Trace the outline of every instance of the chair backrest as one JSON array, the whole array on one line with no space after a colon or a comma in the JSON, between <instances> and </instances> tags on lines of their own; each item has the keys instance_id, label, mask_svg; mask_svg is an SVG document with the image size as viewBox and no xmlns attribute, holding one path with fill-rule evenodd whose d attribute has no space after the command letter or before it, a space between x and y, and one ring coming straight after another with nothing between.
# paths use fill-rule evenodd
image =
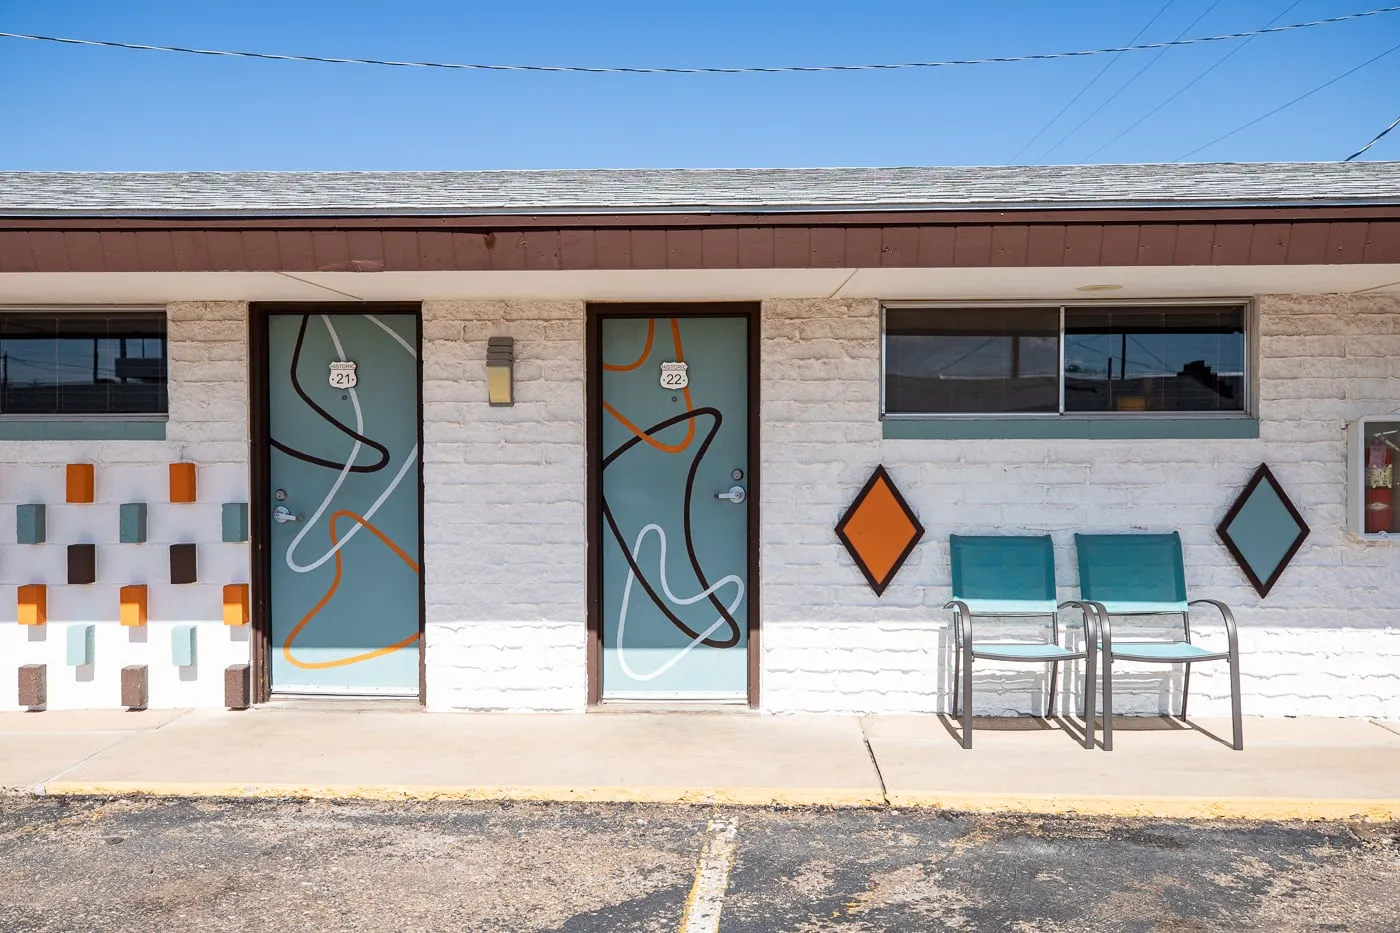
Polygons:
<instances>
[{"instance_id":1,"label":"chair backrest","mask_svg":"<svg viewBox=\"0 0 1400 933\"><path fill-rule=\"evenodd\" d=\"M1081 598L1103 603L1110 612L1129 613L1183 612L1187 610L1183 560L1179 533L1166 534L1075 535Z\"/></svg>"},{"instance_id":2,"label":"chair backrest","mask_svg":"<svg viewBox=\"0 0 1400 933\"><path fill-rule=\"evenodd\" d=\"M953 597L966 603L973 612L989 614L1055 613L1056 598L1053 543L1050 536L979 536L949 535Z\"/></svg>"}]
</instances>

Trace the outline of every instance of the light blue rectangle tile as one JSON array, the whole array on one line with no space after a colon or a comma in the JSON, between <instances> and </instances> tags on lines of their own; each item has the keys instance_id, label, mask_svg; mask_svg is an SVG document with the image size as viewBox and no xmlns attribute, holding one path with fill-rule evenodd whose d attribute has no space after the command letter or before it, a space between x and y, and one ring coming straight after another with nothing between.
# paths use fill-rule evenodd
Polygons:
<instances>
[{"instance_id":1,"label":"light blue rectangle tile","mask_svg":"<svg viewBox=\"0 0 1400 933\"><path fill-rule=\"evenodd\" d=\"M227 542L243 542L248 540L249 536L248 504L244 502L223 503L222 520L222 541Z\"/></svg>"},{"instance_id":2,"label":"light blue rectangle tile","mask_svg":"<svg viewBox=\"0 0 1400 933\"><path fill-rule=\"evenodd\" d=\"M72 666L84 666L94 664L94 635L95 627L90 624L77 624L67 626L67 665Z\"/></svg>"},{"instance_id":3,"label":"light blue rectangle tile","mask_svg":"<svg viewBox=\"0 0 1400 933\"><path fill-rule=\"evenodd\" d=\"M123 503L120 507L120 543L144 543L147 539L147 503Z\"/></svg>"},{"instance_id":4,"label":"light blue rectangle tile","mask_svg":"<svg viewBox=\"0 0 1400 933\"><path fill-rule=\"evenodd\" d=\"M197 658L197 632L195 627L190 625L175 626L172 631L172 661L176 666L185 667L195 665Z\"/></svg>"},{"instance_id":5,"label":"light blue rectangle tile","mask_svg":"<svg viewBox=\"0 0 1400 933\"><path fill-rule=\"evenodd\" d=\"M37 544L44 543L46 539L46 506L42 504L22 504L16 506L17 528L17 543L24 544Z\"/></svg>"}]
</instances>

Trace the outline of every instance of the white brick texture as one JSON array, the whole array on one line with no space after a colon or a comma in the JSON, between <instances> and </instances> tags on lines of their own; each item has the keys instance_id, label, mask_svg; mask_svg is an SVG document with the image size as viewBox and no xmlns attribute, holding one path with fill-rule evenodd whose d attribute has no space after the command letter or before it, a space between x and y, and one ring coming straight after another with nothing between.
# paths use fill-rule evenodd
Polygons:
<instances>
[{"instance_id":1,"label":"white brick texture","mask_svg":"<svg viewBox=\"0 0 1400 933\"><path fill-rule=\"evenodd\" d=\"M423 307L425 554L427 705L433 709L582 710L586 699L586 482L584 384L584 306L583 302L429 301ZM486 405L485 362L487 341L490 336L515 337L515 405L495 408Z\"/></svg>"},{"instance_id":2,"label":"white brick texture","mask_svg":"<svg viewBox=\"0 0 1400 933\"><path fill-rule=\"evenodd\" d=\"M1392 297L1266 296L1259 301L1259 373L1261 436L1258 440L884 440L879 421L879 307L875 301L785 300L764 303L762 344L762 585L764 706L773 711L871 712L948 709L951 686L945 604L949 588L948 533L1051 533L1055 538L1060 598L1076 594L1073 532L1181 531L1188 586L1193 595L1220 598L1235 608L1241 631L1244 708L1249 715L1400 716L1400 544L1357 540L1345 531L1345 424L1357 416L1400 411L1400 301ZM1268 463L1313 530L1302 550L1266 600L1260 600L1220 542L1214 528L1260 461ZM927 529L926 537L881 599L874 596L833 533L834 526L874 466L884 463ZM1031 665L981 664L974 684L978 713L1032 712L1044 703L1045 678ZM1132 713L1174 709L1180 695L1180 673L1165 666L1118 664L1116 708ZM1191 711L1201 714L1228 713L1226 666L1216 661L1193 670ZM1193 623L1203 643L1223 643L1223 627L1207 614ZM1062 708L1078 707L1076 691L1061 695Z\"/></svg>"},{"instance_id":3,"label":"white brick texture","mask_svg":"<svg viewBox=\"0 0 1400 933\"><path fill-rule=\"evenodd\" d=\"M120 670L125 665L147 664L151 707L221 707L224 667L249 660L248 627L227 628L222 622L222 584L249 581L249 549L247 543L222 543L221 503L248 501L247 304L239 302L184 302L168 305L169 417L165 441L0 441L0 682L0 709L16 709L16 670L21 664L46 663L49 709L120 707ZM47 583L49 624L39 627L16 626L18 584ZM80 586L66 585L66 544L97 544L97 583ZM149 625L126 629L119 624L119 587L143 583L149 586ZM47 544L16 544L16 504L47 504ZM95 625L94 664L84 669L66 666L67 627L81 622ZM65 464L95 463L95 503L65 504ZM127 502L148 503L148 538L145 544L119 544L119 504ZM197 464L197 503L169 503L168 462L187 461ZM175 586L169 583L169 544L196 543L199 583ZM182 623L197 626L197 665L182 669L171 663L171 628Z\"/></svg>"}]
</instances>

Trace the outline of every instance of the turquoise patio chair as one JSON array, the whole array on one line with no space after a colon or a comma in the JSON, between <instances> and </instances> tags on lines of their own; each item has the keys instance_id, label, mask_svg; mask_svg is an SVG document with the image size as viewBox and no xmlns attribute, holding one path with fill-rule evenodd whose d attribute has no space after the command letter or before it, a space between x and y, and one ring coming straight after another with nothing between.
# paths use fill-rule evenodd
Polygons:
<instances>
[{"instance_id":1,"label":"turquoise patio chair","mask_svg":"<svg viewBox=\"0 0 1400 933\"><path fill-rule=\"evenodd\" d=\"M1046 716L1052 714L1060 661L1085 660L1085 748L1094 748L1094 711L1096 659L1095 612L1079 601L1056 603L1053 542L1049 536L950 536L953 599L944 606L955 614L954 716L961 714L962 748L972 748L972 675L974 659L1050 663L1051 673ZM1044 617L1046 639L1036 642L976 641L972 622L980 615L999 619ZM1081 610L1086 630L1083 651L1060 645L1059 610L1072 607Z\"/></svg>"},{"instance_id":2,"label":"turquoise patio chair","mask_svg":"<svg viewBox=\"0 0 1400 933\"><path fill-rule=\"evenodd\" d=\"M1112 666L1114 659L1185 665L1180 719L1186 719L1192 663L1227 659L1229 665L1232 703L1233 749L1243 750L1238 640L1235 620L1227 604L1213 599L1187 600L1180 538L1176 532L1164 534L1075 535L1078 559L1081 599L1099 615L1100 654L1103 660L1103 748L1112 750ZM1180 615L1182 638L1150 641L1114 642L1110 616L1153 616ZM1227 651L1213 651L1191 643L1190 608L1199 605L1215 606L1223 618L1227 635Z\"/></svg>"}]
</instances>

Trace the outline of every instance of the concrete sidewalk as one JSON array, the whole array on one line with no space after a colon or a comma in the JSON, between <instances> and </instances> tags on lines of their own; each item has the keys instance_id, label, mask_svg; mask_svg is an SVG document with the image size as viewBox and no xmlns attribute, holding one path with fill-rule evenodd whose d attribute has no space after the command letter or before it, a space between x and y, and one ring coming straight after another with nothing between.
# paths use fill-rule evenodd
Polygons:
<instances>
[{"instance_id":1,"label":"concrete sidewalk","mask_svg":"<svg viewBox=\"0 0 1400 933\"><path fill-rule=\"evenodd\" d=\"M1084 750L1071 727L1030 719L979 720L973 751L959 748L953 723L939 716L767 716L747 712L605 713L583 715L429 714L412 707L385 709L330 702L244 711L56 712L0 714L0 789L56 795L157 794L201 796L301 796L394 799L506 799L854 806L928 806L962 810L1176 817L1400 819L1400 724L1330 719L1246 720L1246 751L1234 753L1227 744L1228 721L1122 718L1114 752Z\"/></svg>"}]
</instances>

